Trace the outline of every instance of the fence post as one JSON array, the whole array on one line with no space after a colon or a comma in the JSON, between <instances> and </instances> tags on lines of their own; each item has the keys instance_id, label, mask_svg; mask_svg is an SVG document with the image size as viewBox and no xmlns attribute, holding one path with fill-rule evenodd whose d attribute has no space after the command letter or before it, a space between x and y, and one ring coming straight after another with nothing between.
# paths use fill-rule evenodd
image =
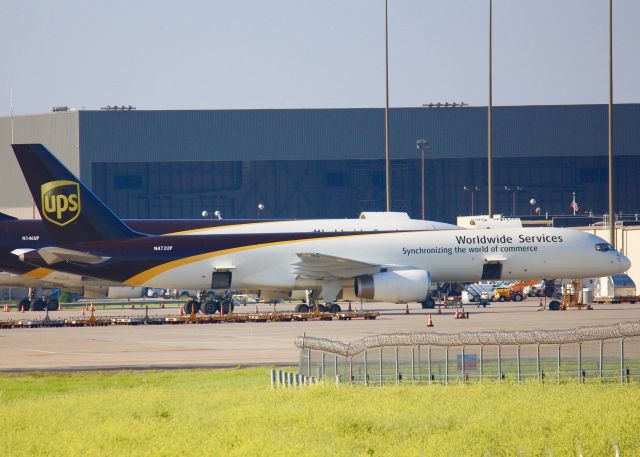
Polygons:
<instances>
[{"instance_id":1,"label":"fence post","mask_svg":"<svg viewBox=\"0 0 640 457\"><path fill-rule=\"evenodd\" d=\"M480 354L479 352L480 358L480 380L482 383L483 379L483 350L484 346L482 344L480 347Z\"/></svg>"},{"instance_id":2,"label":"fence post","mask_svg":"<svg viewBox=\"0 0 640 457\"><path fill-rule=\"evenodd\" d=\"M462 383L465 383L465 364L464 362L465 352L464 348L465 350L464 344L461 349L461 369L462 379Z\"/></svg>"},{"instance_id":3,"label":"fence post","mask_svg":"<svg viewBox=\"0 0 640 457\"><path fill-rule=\"evenodd\" d=\"M412 346L411 349L411 378L412 382L415 382L415 347Z\"/></svg>"},{"instance_id":4,"label":"fence post","mask_svg":"<svg viewBox=\"0 0 640 457\"><path fill-rule=\"evenodd\" d=\"M337 355L335 355L334 362L334 375L338 376L338 359Z\"/></svg>"},{"instance_id":5,"label":"fence post","mask_svg":"<svg viewBox=\"0 0 640 457\"><path fill-rule=\"evenodd\" d=\"M539 382L541 381L540 362L540 344L538 344L536 348L536 361L537 377Z\"/></svg>"},{"instance_id":6,"label":"fence post","mask_svg":"<svg viewBox=\"0 0 640 457\"><path fill-rule=\"evenodd\" d=\"M324 377L325 377L325 355L324 350L321 354L321 376Z\"/></svg>"},{"instance_id":7,"label":"fence post","mask_svg":"<svg viewBox=\"0 0 640 457\"><path fill-rule=\"evenodd\" d=\"M368 363L367 350L365 350L364 353L364 369L365 385L368 385Z\"/></svg>"},{"instance_id":8,"label":"fence post","mask_svg":"<svg viewBox=\"0 0 640 457\"><path fill-rule=\"evenodd\" d=\"M380 347L379 352L379 384L382 385L383 383L383 351L382 347Z\"/></svg>"},{"instance_id":9,"label":"fence post","mask_svg":"<svg viewBox=\"0 0 640 457\"><path fill-rule=\"evenodd\" d=\"M620 341L620 382L623 383L624 381L624 336Z\"/></svg>"},{"instance_id":10,"label":"fence post","mask_svg":"<svg viewBox=\"0 0 640 457\"><path fill-rule=\"evenodd\" d=\"M448 384L448 353L449 347L447 346L445 346L445 384Z\"/></svg>"},{"instance_id":11,"label":"fence post","mask_svg":"<svg viewBox=\"0 0 640 457\"><path fill-rule=\"evenodd\" d=\"M429 382L431 385L432 381L432 373L431 354L431 346L428 346L428 370Z\"/></svg>"},{"instance_id":12,"label":"fence post","mask_svg":"<svg viewBox=\"0 0 640 457\"><path fill-rule=\"evenodd\" d=\"M419 344L417 348L418 352L418 359L417 363L418 373L419 378L423 377L422 376L421 361L421 347Z\"/></svg>"},{"instance_id":13,"label":"fence post","mask_svg":"<svg viewBox=\"0 0 640 457\"><path fill-rule=\"evenodd\" d=\"M396 384L399 383L399 363L398 348L396 345L395 352L395 370L396 380Z\"/></svg>"},{"instance_id":14,"label":"fence post","mask_svg":"<svg viewBox=\"0 0 640 457\"><path fill-rule=\"evenodd\" d=\"M498 365L498 380L501 381L502 379L501 360L501 347L499 344L497 347Z\"/></svg>"},{"instance_id":15,"label":"fence post","mask_svg":"<svg viewBox=\"0 0 640 457\"><path fill-rule=\"evenodd\" d=\"M349 357L349 377L350 383L353 383L353 370L352 361L352 357L353 356Z\"/></svg>"},{"instance_id":16,"label":"fence post","mask_svg":"<svg viewBox=\"0 0 640 457\"><path fill-rule=\"evenodd\" d=\"M311 350L309 349L307 349L307 377L310 377L311 375Z\"/></svg>"},{"instance_id":17,"label":"fence post","mask_svg":"<svg viewBox=\"0 0 640 457\"><path fill-rule=\"evenodd\" d=\"M517 382L520 383L521 379L521 371L520 354L520 350L521 348L519 344L517 346Z\"/></svg>"},{"instance_id":18,"label":"fence post","mask_svg":"<svg viewBox=\"0 0 640 457\"><path fill-rule=\"evenodd\" d=\"M558 344L557 355L557 378L558 384L560 381L560 377L561 357L561 344Z\"/></svg>"},{"instance_id":19,"label":"fence post","mask_svg":"<svg viewBox=\"0 0 640 457\"><path fill-rule=\"evenodd\" d=\"M276 383L276 371L275 369L271 369L270 372L271 389L275 389Z\"/></svg>"},{"instance_id":20,"label":"fence post","mask_svg":"<svg viewBox=\"0 0 640 457\"><path fill-rule=\"evenodd\" d=\"M582 373L582 353L581 342L578 342L578 374L580 382L584 381L583 380Z\"/></svg>"},{"instance_id":21,"label":"fence post","mask_svg":"<svg viewBox=\"0 0 640 457\"><path fill-rule=\"evenodd\" d=\"M599 376L600 380L602 380L603 374L603 340L600 340L599 353Z\"/></svg>"}]
</instances>

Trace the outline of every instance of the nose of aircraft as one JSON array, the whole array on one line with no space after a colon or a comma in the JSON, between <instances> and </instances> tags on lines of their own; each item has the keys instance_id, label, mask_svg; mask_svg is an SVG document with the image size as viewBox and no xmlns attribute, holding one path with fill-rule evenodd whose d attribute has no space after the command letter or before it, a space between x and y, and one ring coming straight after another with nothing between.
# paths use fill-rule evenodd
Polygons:
<instances>
[{"instance_id":1,"label":"nose of aircraft","mask_svg":"<svg viewBox=\"0 0 640 457\"><path fill-rule=\"evenodd\" d=\"M619 260L620 266L622 271L626 271L630 269L631 265L631 263L629 259L625 256L621 254L619 254Z\"/></svg>"}]
</instances>

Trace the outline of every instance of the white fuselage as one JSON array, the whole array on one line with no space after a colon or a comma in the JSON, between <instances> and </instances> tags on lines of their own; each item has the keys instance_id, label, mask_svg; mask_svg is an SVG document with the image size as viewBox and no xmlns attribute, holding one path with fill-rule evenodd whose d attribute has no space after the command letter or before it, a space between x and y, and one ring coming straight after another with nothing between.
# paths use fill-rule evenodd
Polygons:
<instances>
[{"instance_id":1,"label":"white fuselage","mask_svg":"<svg viewBox=\"0 0 640 457\"><path fill-rule=\"evenodd\" d=\"M202 228L176 232L168 235L193 235L279 233L324 232L362 232L413 230L441 230L462 229L455 225L435 221L411 219L407 216L393 213L388 217L383 212L372 219L310 219L255 222ZM50 268L38 268L23 276L0 277L0 286L35 287L45 283L49 286L77 287L89 285L102 286L117 286L119 283L62 272L54 270L55 264ZM176 287L183 289L191 288L186 284ZM169 288L168 284L158 287ZM194 282L192 277L188 283ZM25 278L21 283L20 278Z\"/></svg>"},{"instance_id":2,"label":"white fuselage","mask_svg":"<svg viewBox=\"0 0 640 457\"><path fill-rule=\"evenodd\" d=\"M225 270L232 272L232 289L310 289L322 287L322 281L299 278L294 267L300 253L315 253L395 268L413 268L430 272L434 282L449 281L476 281L482 279L484 265L488 263L502 263L501 279L519 279L593 277L605 276L625 271L629 266L629 260L616 251L598 252L594 246L605 241L591 234L570 229L538 228L483 230L445 230L417 232L376 233L273 243L266 245L255 245L219 252L212 246L210 255L168 263L166 267L140 275L130 284L172 288L207 289L210 285L212 271ZM344 286L354 283L352 279L344 279Z\"/></svg>"}]
</instances>

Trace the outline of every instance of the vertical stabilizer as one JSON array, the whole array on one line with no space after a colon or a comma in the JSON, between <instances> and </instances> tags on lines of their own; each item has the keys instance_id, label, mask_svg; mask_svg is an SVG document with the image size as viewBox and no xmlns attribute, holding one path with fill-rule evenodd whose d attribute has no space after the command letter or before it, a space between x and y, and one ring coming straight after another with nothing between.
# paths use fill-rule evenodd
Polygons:
<instances>
[{"instance_id":1,"label":"vertical stabilizer","mask_svg":"<svg viewBox=\"0 0 640 457\"><path fill-rule=\"evenodd\" d=\"M39 211L52 240L61 243L68 243L137 237L142 235L130 229L91 191L75 176L42 144L13 144L13 149Z\"/></svg>"}]
</instances>

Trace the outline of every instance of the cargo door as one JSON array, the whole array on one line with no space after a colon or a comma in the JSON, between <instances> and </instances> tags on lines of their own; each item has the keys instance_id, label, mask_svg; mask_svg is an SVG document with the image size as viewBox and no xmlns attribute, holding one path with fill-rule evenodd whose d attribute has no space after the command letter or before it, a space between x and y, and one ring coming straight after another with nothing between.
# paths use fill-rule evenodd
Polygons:
<instances>
[{"instance_id":1,"label":"cargo door","mask_svg":"<svg viewBox=\"0 0 640 457\"><path fill-rule=\"evenodd\" d=\"M489 262L484 264L483 263L482 280L500 280L502 271L502 262Z\"/></svg>"}]
</instances>

